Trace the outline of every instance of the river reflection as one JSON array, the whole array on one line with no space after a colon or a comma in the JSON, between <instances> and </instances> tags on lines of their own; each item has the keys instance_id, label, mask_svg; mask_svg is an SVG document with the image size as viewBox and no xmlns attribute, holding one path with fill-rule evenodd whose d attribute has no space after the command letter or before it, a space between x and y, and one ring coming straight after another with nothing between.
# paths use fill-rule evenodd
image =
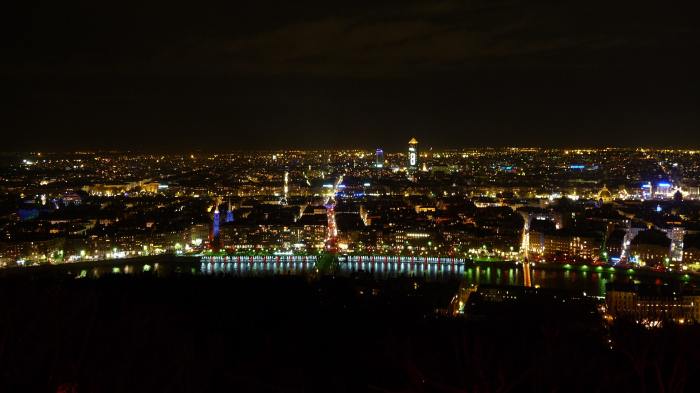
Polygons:
<instances>
[{"instance_id":1,"label":"river reflection","mask_svg":"<svg viewBox=\"0 0 700 393\"><path fill-rule=\"evenodd\" d=\"M524 285L524 275L521 266L479 266L445 263L440 264L393 262L341 262L338 274L366 275L379 279L387 279L399 277L420 277L430 280L447 280L463 278L468 284L515 285ZM585 292L589 295L604 296L607 283L626 283L639 282L626 275L613 272L594 272L570 270L546 270L533 268L531 275L532 285L546 288L567 289ZM295 275L316 271L315 261L254 261L230 261L226 262L202 260L200 272L206 274L219 274L241 276L274 275Z\"/></svg>"}]
</instances>

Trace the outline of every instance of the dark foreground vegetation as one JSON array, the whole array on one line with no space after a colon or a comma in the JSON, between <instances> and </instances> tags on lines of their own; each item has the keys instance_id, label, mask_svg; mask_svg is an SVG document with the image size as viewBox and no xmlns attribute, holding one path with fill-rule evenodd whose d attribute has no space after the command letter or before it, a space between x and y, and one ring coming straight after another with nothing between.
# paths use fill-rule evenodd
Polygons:
<instances>
[{"instance_id":1,"label":"dark foreground vegetation","mask_svg":"<svg viewBox=\"0 0 700 393\"><path fill-rule=\"evenodd\" d=\"M238 278L230 277L174 276L162 278L145 275L62 280L18 277L0 279L0 391L87 392L361 392L670 392L697 391L700 362L700 330L690 327L670 327L651 331L629 325L603 330L598 319L529 302L521 307L510 307L498 316L489 311L466 319L439 316L435 309L445 308L458 287L458 283L432 283L403 279L375 282L368 279L327 277L313 280L299 277Z\"/></svg>"}]
</instances>

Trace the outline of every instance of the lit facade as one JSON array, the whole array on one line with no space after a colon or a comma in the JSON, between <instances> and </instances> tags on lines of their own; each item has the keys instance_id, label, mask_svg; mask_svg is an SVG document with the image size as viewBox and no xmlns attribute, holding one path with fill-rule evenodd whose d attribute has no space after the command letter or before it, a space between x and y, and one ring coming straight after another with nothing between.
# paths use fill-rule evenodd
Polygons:
<instances>
[{"instance_id":1,"label":"lit facade","mask_svg":"<svg viewBox=\"0 0 700 393\"><path fill-rule=\"evenodd\" d=\"M642 294L632 289L614 289L606 291L606 302L608 314L614 318L625 317L631 318L637 322L652 327L658 327L664 321L672 321L683 324L700 322L700 296L696 294L683 294L677 293L659 294Z\"/></svg>"},{"instance_id":2,"label":"lit facade","mask_svg":"<svg viewBox=\"0 0 700 393\"><path fill-rule=\"evenodd\" d=\"M378 168L383 168L385 163L384 154L383 150L381 149L376 149L375 163L375 167Z\"/></svg>"},{"instance_id":3,"label":"lit facade","mask_svg":"<svg viewBox=\"0 0 700 393\"><path fill-rule=\"evenodd\" d=\"M418 142L414 137L409 141L408 152L408 167L413 170L417 169L419 164L419 157Z\"/></svg>"}]
</instances>

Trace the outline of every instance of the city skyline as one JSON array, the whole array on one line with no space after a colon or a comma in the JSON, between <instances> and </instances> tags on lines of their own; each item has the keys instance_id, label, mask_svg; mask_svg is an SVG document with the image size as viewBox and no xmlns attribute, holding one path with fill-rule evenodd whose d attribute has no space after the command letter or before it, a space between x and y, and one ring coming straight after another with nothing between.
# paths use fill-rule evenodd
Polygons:
<instances>
[{"instance_id":1,"label":"city skyline","mask_svg":"<svg viewBox=\"0 0 700 393\"><path fill-rule=\"evenodd\" d=\"M700 1L407 0L299 1L35 0L11 2L0 11L0 131L0 391L99 392L572 392L700 392L700 123Z\"/></svg>"},{"instance_id":2,"label":"city skyline","mask_svg":"<svg viewBox=\"0 0 700 393\"><path fill-rule=\"evenodd\" d=\"M359 152L376 155L377 149L386 155L408 155L405 143L395 142L386 145L349 147L322 147L304 148L284 147L252 148L244 149L200 148L154 149L142 147L130 148L101 148L63 149L40 148L9 150L0 150L0 155L12 156L17 155L23 155L32 156L38 154L115 154L162 155L171 156L195 154L212 155L232 155L244 153L283 153L306 152ZM468 152L484 150L497 152L518 151L522 152L531 151L576 152L615 151L682 152L690 154L700 154L700 148L690 147L664 146L651 146L647 145L637 146L580 146L572 145L552 147L546 147L531 145L518 146L514 145L468 145L457 147L443 147L426 145L421 143L423 150L420 151L420 157L427 157L436 153L445 153Z\"/></svg>"}]
</instances>

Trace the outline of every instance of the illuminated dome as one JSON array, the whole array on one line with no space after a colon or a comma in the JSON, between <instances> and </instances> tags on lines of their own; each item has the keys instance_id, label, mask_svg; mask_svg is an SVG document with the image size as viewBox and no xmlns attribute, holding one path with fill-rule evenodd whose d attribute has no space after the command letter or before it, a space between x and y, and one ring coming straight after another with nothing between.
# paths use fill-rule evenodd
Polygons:
<instances>
[{"instance_id":1,"label":"illuminated dome","mask_svg":"<svg viewBox=\"0 0 700 393\"><path fill-rule=\"evenodd\" d=\"M603 201L605 203L611 202L613 198L611 193L607 188L605 185L599 192L598 195L598 199Z\"/></svg>"}]
</instances>

